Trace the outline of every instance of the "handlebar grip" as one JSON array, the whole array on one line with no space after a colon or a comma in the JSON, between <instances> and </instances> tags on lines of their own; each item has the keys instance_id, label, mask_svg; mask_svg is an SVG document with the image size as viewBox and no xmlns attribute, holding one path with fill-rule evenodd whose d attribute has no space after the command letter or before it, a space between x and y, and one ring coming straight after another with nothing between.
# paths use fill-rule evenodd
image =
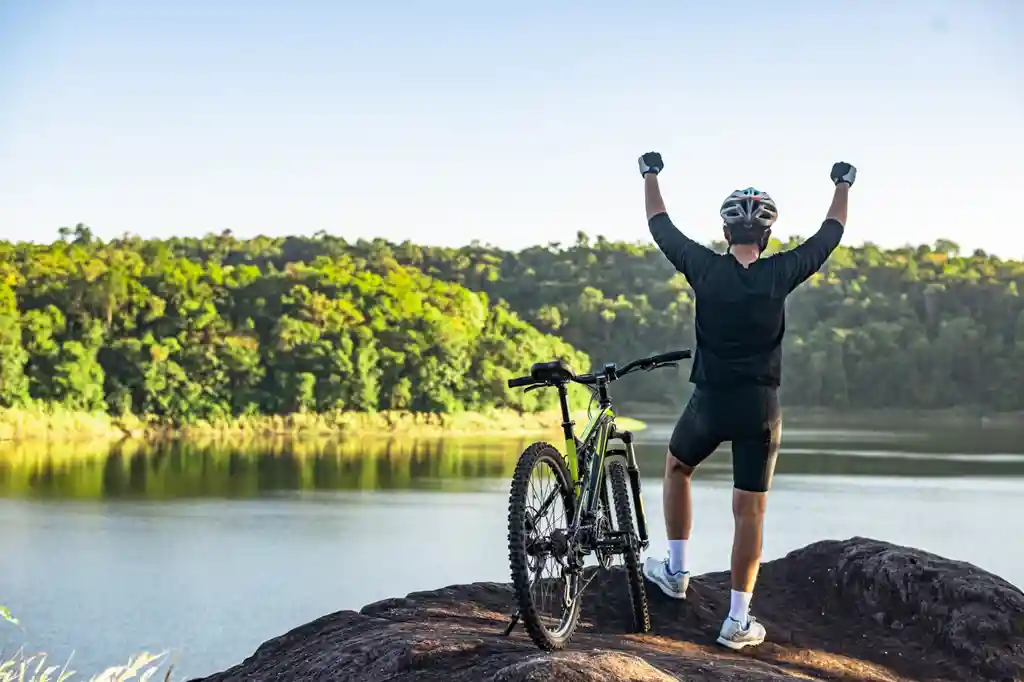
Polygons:
<instances>
[{"instance_id":1,"label":"handlebar grip","mask_svg":"<svg viewBox=\"0 0 1024 682\"><path fill-rule=\"evenodd\" d=\"M536 382L534 380L531 376L516 377L518 378L509 379L507 382L509 388L516 388L530 385Z\"/></svg>"},{"instance_id":2,"label":"handlebar grip","mask_svg":"<svg viewBox=\"0 0 1024 682\"><path fill-rule=\"evenodd\" d=\"M650 359L653 363L658 364L674 362L681 360L692 358L692 351L688 349L682 350L672 351L650 357Z\"/></svg>"}]
</instances>

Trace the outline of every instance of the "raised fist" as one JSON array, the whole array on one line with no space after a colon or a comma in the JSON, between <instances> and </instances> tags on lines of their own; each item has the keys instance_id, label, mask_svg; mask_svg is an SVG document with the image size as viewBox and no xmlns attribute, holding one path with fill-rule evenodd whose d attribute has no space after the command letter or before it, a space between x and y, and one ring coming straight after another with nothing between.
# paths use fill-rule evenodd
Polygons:
<instances>
[{"instance_id":1,"label":"raised fist","mask_svg":"<svg viewBox=\"0 0 1024 682\"><path fill-rule=\"evenodd\" d=\"M832 168L830 176L835 185L845 183L852 187L856 178L857 169L854 166L846 162L836 162Z\"/></svg>"},{"instance_id":2,"label":"raised fist","mask_svg":"<svg viewBox=\"0 0 1024 682\"><path fill-rule=\"evenodd\" d=\"M642 155L638 160L640 172L642 176L646 176L649 172L656 175L662 171L664 167L664 163L660 154L656 152L649 152Z\"/></svg>"}]
</instances>

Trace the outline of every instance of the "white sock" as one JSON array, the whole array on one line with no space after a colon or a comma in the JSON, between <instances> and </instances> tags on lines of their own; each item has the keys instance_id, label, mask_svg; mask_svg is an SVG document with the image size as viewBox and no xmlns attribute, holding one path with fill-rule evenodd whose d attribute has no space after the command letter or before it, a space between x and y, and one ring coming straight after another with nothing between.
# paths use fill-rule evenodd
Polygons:
<instances>
[{"instance_id":1,"label":"white sock","mask_svg":"<svg viewBox=\"0 0 1024 682\"><path fill-rule=\"evenodd\" d=\"M752 597L752 593L740 592L733 590L731 592L731 603L730 607L729 618L733 619L746 626L749 619L749 610Z\"/></svg>"},{"instance_id":2,"label":"white sock","mask_svg":"<svg viewBox=\"0 0 1024 682\"><path fill-rule=\"evenodd\" d=\"M669 552L669 561L668 568L671 573L687 572L687 540L683 540L668 540Z\"/></svg>"}]
</instances>

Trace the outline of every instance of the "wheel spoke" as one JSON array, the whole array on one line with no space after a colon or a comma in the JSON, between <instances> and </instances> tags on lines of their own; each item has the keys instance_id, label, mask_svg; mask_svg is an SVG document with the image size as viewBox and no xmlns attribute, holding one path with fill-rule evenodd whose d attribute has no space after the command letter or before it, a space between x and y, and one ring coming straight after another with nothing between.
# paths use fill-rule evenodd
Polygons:
<instances>
[{"instance_id":1,"label":"wheel spoke","mask_svg":"<svg viewBox=\"0 0 1024 682\"><path fill-rule=\"evenodd\" d=\"M538 556L531 587L535 590L535 602L540 616L546 620L553 621L552 625L557 628L565 612L566 600L558 598L559 592L555 584L560 578L563 557L559 557L555 551L556 541L552 538L553 533L564 532L564 511L561 515L554 503L560 498L558 484L553 472L544 462L534 470L536 476L531 476L531 485L536 480L539 484L538 494L533 497L540 502L531 516L534 520L534 538L545 543L552 549L542 557Z\"/></svg>"},{"instance_id":2,"label":"wheel spoke","mask_svg":"<svg viewBox=\"0 0 1024 682\"><path fill-rule=\"evenodd\" d=\"M550 506L552 505L559 495L559 491L556 485L548 494L546 499L542 503L539 509L536 510L535 517L543 515Z\"/></svg>"},{"instance_id":3,"label":"wheel spoke","mask_svg":"<svg viewBox=\"0 0 1024 682\"><path fill-rule=\"evenodd\" d=\"M536 643L544 649L561 647L574 630L578 616L578 606L566 598L573 593L572 554L568 536L573 510L572 505L573 495L564 461L550 445L538 444L527 449L517 466L510 503L510 554L513 576L524 624Z\"/></svg>"}]
</instances>

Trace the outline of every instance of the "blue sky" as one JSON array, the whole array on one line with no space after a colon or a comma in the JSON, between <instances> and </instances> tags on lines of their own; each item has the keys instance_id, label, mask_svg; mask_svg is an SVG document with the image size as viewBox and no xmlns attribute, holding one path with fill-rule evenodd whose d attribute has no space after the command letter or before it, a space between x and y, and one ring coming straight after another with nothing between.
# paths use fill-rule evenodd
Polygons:
<instances>
[{"instance_id":1,"label":"blue sky","mask_svg":"<svg viewBox=\"0 0 1024 682\"><path fill-rule=\"evenodd\" d=\"M807 236L818 227L830 200L832 161L848 160L859 167L846 240L893 245L947 238L1009 257L1024 257L1024 2L1009 0L710 2L691 0L490 3L447 0L396 1L7 0L0 3L0 238L50 240L59 226L85 222L105 238L128 232L151 236L196 235L230 229L239 235L329 232L348 238L380 236L437 244L462 244L474 239L509 247L573 240L577 229L617 239L648 241L636 156L656 148L667 160L663 183L670 213L680 227L702 242L720 237L717 207L731 189L753 185L774 195L781 208L776 234Z\"/></svg>"}]
</instances>

